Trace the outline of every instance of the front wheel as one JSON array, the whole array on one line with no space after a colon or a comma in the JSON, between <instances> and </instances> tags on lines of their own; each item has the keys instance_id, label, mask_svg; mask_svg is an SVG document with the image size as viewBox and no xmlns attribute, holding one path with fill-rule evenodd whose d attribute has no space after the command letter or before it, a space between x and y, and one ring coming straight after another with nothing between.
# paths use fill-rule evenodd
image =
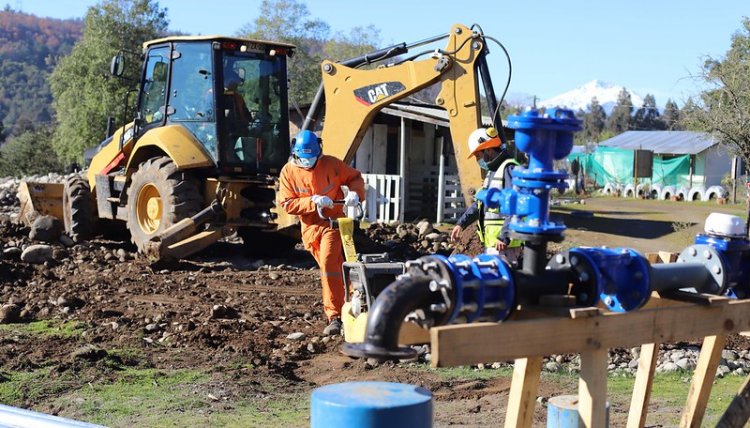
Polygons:
<instances>
[{"instance_id":1,"label":"front wheel","mask_svg":"<svg viewBox=\"0 0 750 428\"><path fill-rule=\"evenodd\" d=\"M172 160L168 157L159 157L148 160L140 165L138 170L132 176L130 185L128 189L128 217L127 224L133 243L137 246L139 251L143 252L148 241L182 219L191 217L200 210L202 202L199 186L186 173L179 171Z\"/></svg>"},{"instance_id":2,"label":"front wheel","mask_svg":"<svg viewBox=\"0 0 750 428\"><path fill-rule=\"evenodd\" d=\"M92 195L88 181L84 177L77 176L69 179L65 182L63 197L63 221L66 233L75 242L81 242L94 237L97 218L94 199Z\"/></svg>"}]
</instances>

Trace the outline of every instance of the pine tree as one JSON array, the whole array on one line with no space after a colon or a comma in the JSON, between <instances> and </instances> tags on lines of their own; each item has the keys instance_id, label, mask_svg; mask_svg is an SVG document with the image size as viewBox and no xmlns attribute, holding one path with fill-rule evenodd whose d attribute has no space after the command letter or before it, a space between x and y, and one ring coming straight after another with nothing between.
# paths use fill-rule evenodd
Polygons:
<instances>
[{"instance_id":1,"label":"pine tree","mask_svg":"<svg viewBox=\"0 0 750 428\"><path fill-rule=\"evenodd\" d=\"M618 95L618 100L607 122L607 129L616 135L631 129L633 106L630 94L624 87Z\"/></svg>"},{"instance_id":2,"label":"pine tree","mask_svg":"<svg viewBox=\"0 0 750 428\"><path fill-rule=\"evenodd\" d=\"M588 107L588 112L583 117L583 134L586 142L596 142L600 141L600 137L605 127L607 119L605 110L599 103L597 98L593 97Z\"/></svg>"},{"instance_id":3,"label":"pine tree","mask_svg":"<svg viewBox=\"0 0 750 428\"><path fill-rule=\"evenodd\" d=\"M124 117L125 94L133 84L122 79L108 78L110 60L121 49L131 52L140 52L143 42L163 35L167 29L166 9L160 9L158 2L151 0L105 0L88 9L84 22L83 36L69 56L62 58L56 67L50 79L59 124L52 143L56 153L66 161L81 160L85 149L94 146L103 139L106 127L106 117L111 116L119 119ZM126 68L126 76L134 77L139 75L139 60L130 56ZM131 95L130 100L132 106L135 100Z\"/></svg>"},{"instance_id":4,"label":"pine tree","mask_svg":"<svg viewBox=\"0 0 750 428\"><path fill-rule=\"evenodd\" d=\"M633 120L633 128L639 130L656 130L661 129L660 115L656 106L655 96L647 94L641 107L637 110Z\"/></svg>"},{"instance_id":5,"label":"pine tree","mask_svg":"<svg viewBox=\"0 0 750 428\"><path fill-rule=\"evenodd\" d=\"M678 107L676 103L670 99L666 103L664 110L664 114L662 116L662 120L666 130L680 130L679 122L680 118L680 112Z\"/></svg>"}]
</instances>

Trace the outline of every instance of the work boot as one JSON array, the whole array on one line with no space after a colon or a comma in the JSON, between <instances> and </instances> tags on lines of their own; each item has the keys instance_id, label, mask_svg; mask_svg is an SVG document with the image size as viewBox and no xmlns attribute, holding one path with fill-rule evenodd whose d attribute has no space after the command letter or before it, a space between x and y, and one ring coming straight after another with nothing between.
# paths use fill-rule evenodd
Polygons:
<instances>
[{"instance_id":1,"label":"work boot","mask_svg":"<svg viewBox=\"0 0 750 428\"><path fill-rule=\"evenodd\" d=\"M342 323L340 318L334 318L330 320L329 325L323 330L323 334L327 336L331 336L340 335L342 330Z\"/></svg>"}]
</instances>

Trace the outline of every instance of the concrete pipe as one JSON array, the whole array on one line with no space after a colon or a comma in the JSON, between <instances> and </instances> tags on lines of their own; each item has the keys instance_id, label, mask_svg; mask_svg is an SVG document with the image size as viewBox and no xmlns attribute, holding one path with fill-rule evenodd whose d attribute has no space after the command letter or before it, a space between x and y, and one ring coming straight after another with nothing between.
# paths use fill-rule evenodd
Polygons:
<instances>
[{"instance_id":1,"label":"concrete pipe","mask_svg":"<svg viewBox=\"0 0 750 428\"><path fill-rule=\"evenodd\" d=\"M706 201L715 200L720 198L724 198L729 194L723 186L711 186L704 192L702 201Z\"/></svg>"},{"instance_id":2,"label":"concrete pipe","mask_svg":"<svg viewBox=\"0 0 750 428\"><path fill-rule=\"evenodd\" d=\"M676 195L676 191L674 186L664 186L661 190L659 194L659 199L664 200L671 200L671 197Z\"/></svg>"},{"instance_id":3,"label":"concrete pipe","mask_svg":"<svg viewBox=\"0 0 750 428\"><path fill-rule=\"evenodd\" d=\"M694 201L700 201L704 200L704 196L706 191L704 186L693 186L689 191L686 200L691 202Z\"/></svg>"}]
</instances>

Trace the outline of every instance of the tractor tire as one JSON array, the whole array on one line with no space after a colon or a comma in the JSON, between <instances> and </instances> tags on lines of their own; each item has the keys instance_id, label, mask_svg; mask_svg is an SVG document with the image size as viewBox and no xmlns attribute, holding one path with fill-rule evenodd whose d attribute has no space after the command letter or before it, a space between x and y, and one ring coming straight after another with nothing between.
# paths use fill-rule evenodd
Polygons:
<instances>
[{"instance_id":1,"label":"tractor tire","mask_svg":"<svg viewBox=\"0 0 750 428\"><path fill-rule=\"evenodd\" d=\"M191 217L201 209L202 198L198 184L186 172L178 171L173 161L168 157L156 157L148 160L140 164L139 169L132 175L130 184L127 191L128 196L127 203L128 216L127 225L130 232L132 242L137 246L139 252L143 252L146 244L152 237L161 233L168 228L181 220Z\"/></svg>"},{"instance_id":2,"label":"tractor tire","mask_svg":"<svg viewBox=\"0 0 750 428\"><path fill-rule=\"evenodd\" d=\"M70 178L65 182L63 196L63 220L65 231L74 242L79 243L92 238L96 232L97 217L94 198L91 192L88 181L83 177L78 176Z\"/></svg>"}]
</instances>

